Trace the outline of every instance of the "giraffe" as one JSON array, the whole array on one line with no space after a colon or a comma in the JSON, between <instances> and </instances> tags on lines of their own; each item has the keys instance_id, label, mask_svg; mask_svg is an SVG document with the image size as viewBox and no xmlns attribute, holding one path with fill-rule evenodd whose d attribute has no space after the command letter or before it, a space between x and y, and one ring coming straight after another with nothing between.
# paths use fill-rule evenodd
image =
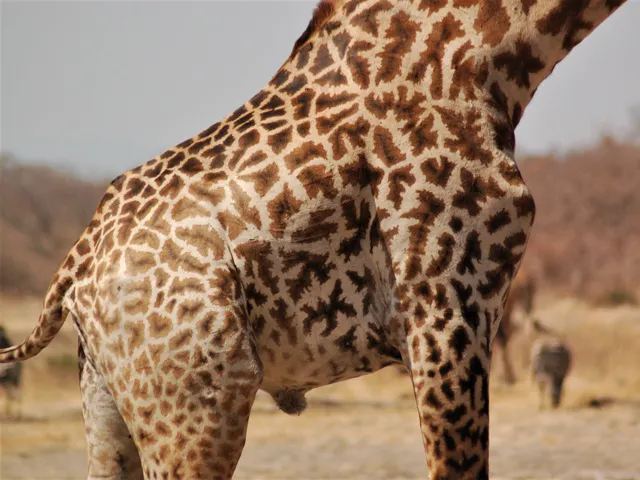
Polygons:
<instances>
[{"instance_id":1,"label":"giraffe","mask_svg":"<svg viewBox=\"0 0 640 480\"><path fill-rule=\"evenodd\" d=\"M495 338L495 342L500 348L502 358L504 381L508 384L513 384L516 380L510 353L510 341L516 328L514 324L513 316L516 305L520 304L526 316L527 325L533 320L531 316L533 308L533 302L536 291L536 282L534 278L521 268L512 282L504 309L502 315L502 319L497 328Z\"/></svg>"},{"instance_id":2,"label":"giraffe","mask_svg":"<svg viewBox=\"0 0 640 480\"><path fill-rule=\"evenodd\" d=\"M0 362L27 360L48 345L69 313L79 336L80 379L89 457L89 478L231 478L243 447L252 404L259 388L271 395L284 412L297 415L305 409L305 393L314 388L373 372L393 363L403 363L411 375L430 479L488 479L489 413L488 377L492 344L512 278L518 270L534 218L535 203L514 161L514 130L538 86L567 54L625 0L322 0L287 60L263 89L226 118L113 181L86 228L52 279L37 326L22 345L0 351Z\"/></svg>"}]
</instances>

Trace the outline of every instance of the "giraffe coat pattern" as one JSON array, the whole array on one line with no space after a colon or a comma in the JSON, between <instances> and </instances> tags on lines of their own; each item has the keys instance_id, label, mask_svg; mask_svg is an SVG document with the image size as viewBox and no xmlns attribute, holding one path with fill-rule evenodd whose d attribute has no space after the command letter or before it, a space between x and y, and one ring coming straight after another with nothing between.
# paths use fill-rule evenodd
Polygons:
<instances>
[{"instance_id":1,"label":"giraffe coat pattern","mask_svg":"<svg viewBox=\"0 0 640 480\"><path fill-rule=\"evenodd\" d=\"M79 336L80 377L89 453L89 478L231 478L243 447L252 404L258 388L268 392L286 413L301 413L307 390L379 370L390 363L403 363L411 374L430 479L488 479L489 404L488 377L492 341L498 327L510 285L522 259L534 216L534 203L513 159L515 128L539 84L577 43L624 2L613 0L323 0L292 53L267 86L228 117L112 182L93 218L53 278L38 325L23 345L1 351L0 362L25 360L46 347L70 313Z\"/></svg>"}]
</instances>

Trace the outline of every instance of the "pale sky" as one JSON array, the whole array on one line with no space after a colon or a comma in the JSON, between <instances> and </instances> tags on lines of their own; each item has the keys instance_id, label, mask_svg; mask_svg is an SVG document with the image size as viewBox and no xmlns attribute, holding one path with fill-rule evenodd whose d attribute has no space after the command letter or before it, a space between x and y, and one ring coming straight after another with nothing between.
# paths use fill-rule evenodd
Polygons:
<instances>
[{"instance_id":1,"label":"pale sky","mask_svg":"<svg viewBox=\"0 0 640 480\"><path fill-rule=\"evenodd\" d=\"M315 1L243 1L175 2L157 1L99 2L92 1L44 2L0 0L1 16L0 150L25 161L51 164L94 178L112 177L147 160L223 118L259 90L286 59L295 40L307 26ZM562 62L539 90L517 130L518 149L528 152L564 151L597 142L604 131L623 138L631 134L631 109L640 107L640 1L630 0Z\"/></svg>"}]
</instances>

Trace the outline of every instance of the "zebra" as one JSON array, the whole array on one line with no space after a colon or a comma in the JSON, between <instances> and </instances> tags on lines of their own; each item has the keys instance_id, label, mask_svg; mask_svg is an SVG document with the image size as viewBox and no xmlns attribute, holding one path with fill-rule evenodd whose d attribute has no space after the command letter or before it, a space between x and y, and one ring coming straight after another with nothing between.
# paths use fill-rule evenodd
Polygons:
<instances>
[{"instance_id":1,"label":"zebra","mask_svg":"<svg viewBox=\"0 0 640 480\"><path fill-rule=\"evenodd\" d=\"M5 390L6 396L6 400L5 413L6 417L12 417L12 405L17 402L18 406L18 412L17 417L21 417L21 383L22 363L16 363L14 364L6 364L0 365L0 386ZM13 344L9 338L4 328L0 325L0 349L11 347Z\"/></svg>"},{"instance_id":2,"label":"zebra","mask_svg":"<svg viewBox=\"0 0 640 480\"><path fill-rule=\"evenodd\" d=\"M540 401L539 405L540 409L545 408L546 398L550 397L552 408L557 408L560 404L562 398L563 384L572 362L572 355L570 350L564 341L557 337L549 335L545 335L534 342L531 351L531 371L534 381L537 382L539 389Z\"/></svg>"}]
</instances>

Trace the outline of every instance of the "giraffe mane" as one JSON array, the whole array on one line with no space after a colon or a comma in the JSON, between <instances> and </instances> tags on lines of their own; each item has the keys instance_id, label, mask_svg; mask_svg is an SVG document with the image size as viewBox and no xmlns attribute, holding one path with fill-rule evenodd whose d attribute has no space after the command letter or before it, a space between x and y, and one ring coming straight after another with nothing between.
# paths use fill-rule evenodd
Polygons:
<instances>
[{"instance_id":1,"label":"giraffe mane","mask_svg":"<svg viewBox=\"0 0 640 480\"><path fill-rule=\"evenodd\" d=\"M309 39L314 33L320 30L335 13L337 4L342 3L341 0L320 0L320 1L314 10L313 15L306 29L295 43L290 57L294 56Z\"/></svg>"}]
</instances>

